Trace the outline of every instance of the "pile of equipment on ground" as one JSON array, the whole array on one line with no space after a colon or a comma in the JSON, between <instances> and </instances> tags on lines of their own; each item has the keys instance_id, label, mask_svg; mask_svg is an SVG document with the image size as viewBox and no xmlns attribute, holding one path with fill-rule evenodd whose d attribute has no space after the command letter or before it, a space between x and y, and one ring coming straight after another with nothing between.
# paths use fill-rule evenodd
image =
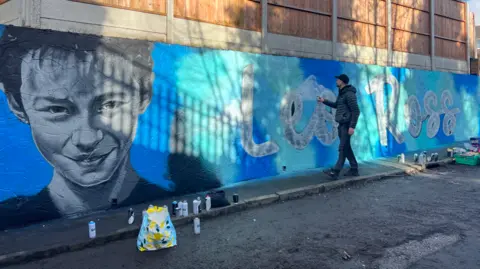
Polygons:
<instances>
[{"instance_id":1,"label":"pile of equipment on ground","mask_svg":"<svg viewBox=\"0 0 480 269\"><path fill-rule=\"evenodd\" d=\"M448 149L448 153L449 157L453 157L454 158L456 163L466 165L475 166L480 164L480 151L479 138L470 138L470 143L466 143L464 144L464 148L454 148Z\"/></svg>"}]
</instances>

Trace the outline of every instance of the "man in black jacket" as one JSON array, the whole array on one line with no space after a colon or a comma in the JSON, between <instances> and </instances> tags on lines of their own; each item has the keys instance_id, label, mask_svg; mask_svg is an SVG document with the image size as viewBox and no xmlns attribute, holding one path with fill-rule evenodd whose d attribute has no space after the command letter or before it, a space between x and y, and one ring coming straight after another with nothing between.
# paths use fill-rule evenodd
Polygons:
<instances>
[{"instance_id":1,"label":"man in black jacket","mask_svg":"<svg viewBox=\"0 0 480 269\"><path fill-rule=\"evenodd\" d=\"M340 91L336 101L334 102L327 100L321 97L318 97L318 101L332 108L336 108L335 121L339 123L338 130L338 134L340 139L339 150L339 156L335 166L331 169L325 171L332 179L338 179L339 174L345 162L345 159L348 159L351 169L344 175L349 176L358 176L358 164L351 146L351 137L354 133L355 129L360 113L356 95L356 88L348 84L349 80L348 76L344 74L336 77L336 85Z\"/></svg>"}]
</instances>

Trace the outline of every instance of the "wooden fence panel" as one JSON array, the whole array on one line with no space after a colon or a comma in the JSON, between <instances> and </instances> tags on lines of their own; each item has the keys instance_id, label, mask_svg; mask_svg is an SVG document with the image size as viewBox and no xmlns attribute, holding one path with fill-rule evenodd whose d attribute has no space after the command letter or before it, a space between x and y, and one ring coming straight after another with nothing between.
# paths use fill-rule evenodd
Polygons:
<instances>
[{"instance_id":1,"label":"wooden fence panel","mask_svg":"<svg viewBox=\"0 0 480 269\"><path fill-rule=\"evenodd\" d=\"M131 10L149 13L159 14L162 15L166 15L166 0L137 0L133 1L119 0L69 0L75 2L79 2L98 5L111 7Z\"/></svg>"},{"instance_id":2,"label":"wooden fence panel","mask_svg":"<svg viewBox=\"0 0 480 269\"><path fill-rule=\"evenodd\" d=\"M358 45L359 46L365 46L386 49L387 47L387 32L386 27L378 26L373 25L354 21L339 19L338 22L338 42L342 43Z\"/></svg>"},{"instance_id":3,"label":"wooden fence panel","mask_svg":"<svg viewBox=\"0 0 480 269\"><path fill-rule=\"evenodd\" d=\"M466 14L465 3L459 1L453 0L435 0L435 14L454 19L464 21L466 17L465 14Z\"/></svg>"},{"instance_id":4,"label":"wooden fence panel","mask_svg":"<svg viewBox=\"0 0 480 269\"><path fill-rule=\"evenodd\" d=\"M175 0L174 17L193 20L242 29L257 31L261 31L261 6L260 2L251 0Z\"/></svg>"},{"instance_id":5,"label":"wooden fence panel","mask_svg":"<svg viewBox=\"0 0 480 269\"><path fill-rule=\"evenodd\" d=\"M331 31L332 27L331 13L332 9L331 4L331 0L268 0L268 31L271 33L323 40L332 40L332 35Z\"/></svg>"},{"instance_id":6,"label":"wooden fence panel","mask_svg":"<svg viewBox=\"0 0 480 269\"><path fill-rule=\"evenodd\" d=\"M386 2L383 0L338 0L338 18L354 20L359 22L375 24L386 26L387 22L387 17Z\"/></svg>"},{"instance_id":7,"label":"wooden fence panel","mask_svg":"<svg viewBox=\"0 0 480 269\"><path fill-rule=\"evenodd\" d=\"M440 57L455 59L461 60L465 60L466 58L466 45L465 43L457 42L453 42L448 40L444 40L437 38L436 37L435 44L435 56Z\"/></svg>"},{"instance_id":8,"label":"wooden fence panel","mask_svg":"<svg viewBox=\"0 0 480 269\"><path fill-rule=\"evenodd\" d=\"M430 36L429 36L398 30L393 31L393 51L405 52L424 55L430 55Z\"/></svg>"},{"instance_id":9,"label":"wooden fence panel","mask_svg":"<svg viewBox=\"0 0 480 269\"><path fill-rule=\"evenodd\" d=\"M392 7L392 28L420 34L430 35L430 13L419 10L393 4Z\"/></svg>"},{"instance_id":10,"label":"wooden fence panel","mask_svg":"<svg viewBox=\"0 0 480 269\"><path fill-rule=\"evenodd\" d=\"M396 51L426 55L430 55L430 42L431 38L430 31L430 0L392 0L392 46L394 51Z\"/></svg>"},{"instance_id":11,"label":"wooden fence panel","mask_svg":"<svg viewBox=\"0 0 480 269\"><path fill-rule=\"evenodd\" d=\"M395 4L401 6L412 8L418 10L424 11L426 12L430 12L430 1L428 0L391 0L392 4Z\"/></svg>"},{"instance_id":12,"label":"wooden fence panel","mask_svg":"<svg viewBox=\"0 0 480 269\"><path fill-rule=\"evenodd\" d=\"M272 6L279 6L288 8L293 9L301 9L308 10L321 13L330 14L332 13L332 0L268 0L268 4Z\"/></svg>"},{"instance_id":13,"label":"wooden fence panel","mask_svg":"<svg viewBox=\"0 0 480 269\"><path fill-rule=\"evenodd\" d=\"M466 42L467 38L466 31L466 23L461 21L453 20L443 17L437 16L435 19L435 35L438 37L442 37L446 39L450 39L454 41Z\"/></svg>"},{"instance_id":14,"label":"wooden fence panel","mask_svg":"<svg viewBox=\"0 0 480 269\"><path fill-rule=\"evenodd\" d=\"M338 42L363 46L374 47L383 49L387 48L387 18L386 2L383 0L338 0L338 23L337 27L338 33Z\"/></svg>"},{"instance_id":15,"label":"wooden fence panel","mask_svg":"<svg viewBox=\"0 0 480 269\"><path fill-rule=\"evenodd\" d=\"M467 41L466 28L466 7L465 3L454 0L435 0L435 56L460 60L466 60Z\"/></svg>"}]
</instances>

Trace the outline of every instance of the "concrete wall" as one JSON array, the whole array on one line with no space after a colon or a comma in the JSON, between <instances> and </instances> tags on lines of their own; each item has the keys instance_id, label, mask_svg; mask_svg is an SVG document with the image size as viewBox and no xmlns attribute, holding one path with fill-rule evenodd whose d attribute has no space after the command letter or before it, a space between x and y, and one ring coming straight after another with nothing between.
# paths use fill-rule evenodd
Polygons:
<instances>
[{"instance_id":1,"label":"concrete wall","mask_svg":"<svg viewBox=\"0 0 480 269\"><path fill-rule=\"evenodd\" d=\"M336 94L334 75L347 73L356 89L361 113L352 142L358 159L364 160L438 147L479 135L480 113L479 108L480 94L479 79L475 76L305 58L257 54L228 50L215 50L139 40L102 37L0 25L0 106L0 217L0 229L66 216L70 216L167 197L206 190L238 182L332 165L337 156L338 138L337 124L332 121L335 111L315 102L318 95L334 101ZM329 53L302 39L297 48L313 54ZM378 59L385 59L384 52Z\"/></svg>"},{"instance_id":2,"label":"concrete wall","mask_svg":"<svg viewBox=\"0 0 480 269\"><path fill-rule=\"evenodd\" d=\"M388 60L388 50L344 44L337 44L330 41L325 41L273 34L265 32L256 32L205 23L174 18L173 12L167 13L172 15L164 16L114 8L72 2L65 0L11 0L5 4L0 6L0 23L71 32L157 41L193 46L244 51L249 52L283 55L321 59L331 59L349 62L411 68L460 73L468 73L469 64L465 61L448 59L398 52L393 52Z\"/></svg>"}]
</instances>

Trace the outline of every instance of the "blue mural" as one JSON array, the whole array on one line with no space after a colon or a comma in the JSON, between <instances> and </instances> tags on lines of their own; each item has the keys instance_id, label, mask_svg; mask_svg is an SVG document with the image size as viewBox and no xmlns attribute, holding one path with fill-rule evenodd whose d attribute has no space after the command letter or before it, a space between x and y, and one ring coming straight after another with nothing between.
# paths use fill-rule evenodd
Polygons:
<instances>
[{"instance_id":1,"label":"blue mural","mask_svg":"<svg viewBox=\"0 0 480 269\"><path fill-rule=\"evenodd\" d=\"M172 45L142 41L106 38L21 28L7 26L0 29L0 90L0 136L0 214L11 218L0 220L0 229L66 216L74 215L166 197L207 190L242 181L278 175L286 165L291 172L330 166L337 160L338 134L334 120L334 110L316 102L317 95L333 101L336 97L335 76L342 73L349 75L351 84L357 88L357 96L361 112L352 144L359 160L368 160L462 141L479 134L479 80L474 76L300 58L265 55Z\"/></svg>"}]
</instances>

